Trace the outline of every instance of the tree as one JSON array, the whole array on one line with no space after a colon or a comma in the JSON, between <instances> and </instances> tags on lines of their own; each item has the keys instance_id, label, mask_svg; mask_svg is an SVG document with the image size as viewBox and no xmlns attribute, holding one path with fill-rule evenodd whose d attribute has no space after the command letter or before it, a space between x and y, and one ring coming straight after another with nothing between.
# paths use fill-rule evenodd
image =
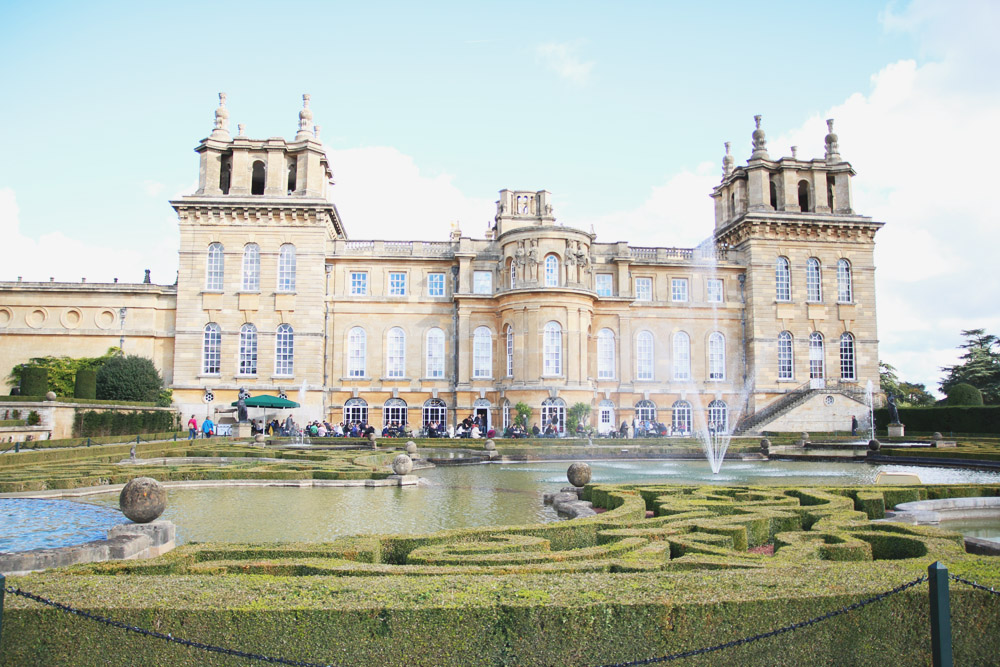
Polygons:
<instances>
[{"instance_id":1,"label":"tree","mask_svg":"<svg viewBox=\"0 0 1000 667\"><path fill-rule=\"evenodd\" d=\"M567 420L566 427L568 432L572 433L576 431L577 425L585 422L589 416L590 410L590 406L583 402L579 402L571 406L567 414Z\"/></svg>"},{"instance_id":2,"label":"tree","mask_svg":"<svg viewBox=\"0 0 1000 667\"><path fill-rule=\"evenodd\" d=\"M925 385L921 383L900 382L899 387L900 394L902 395L902 403L912 406L930 406L935 404L936 400L934 396L926 390Z\"/></svg>"},{"instance_id":3,"label":"tree","mask_svg":"<svg viewBox=\"0 0 1000 667\"><path fill-rule=\"evenodd\" d=\"M985 403L990 404L1000 403L1000 339L991 334L986 334L984 329L962 330L961 335L967 340L959 347L967 351L960 357L962 363L940 369L947 374L940 385L944 394L951 394L950 389L959 383L968 383L982 392Z\"/></svg>"},{"instance_id":4,"label":"tree","mask_svg":"<svg viewBox=\"0 0 1000 667\"><path fill-rule=\"evenodd\" d=\"M110 400L158 402L163 384L162 379L151 359L138 356L114 356L106 361L97 373L97 399Z\"/></svg>"},{"instance_id":5,"label":"tree","mask_svg":"<svg viewBox=\"0 0 1000 667\"><path fill-rule=\"evenodd\" d=\"M515 424L519 424L523 429L528 430L529 426L529 422L532 412L530 406L523 402L518 402L514 407L516 413Z\"/></svg>"},{"instance_id":6,"label":"tree","mask_svg":"<svg viewBox=\"0 0 1000 667\"><path fill-rule=\"evenodd\" d=\"M898 396L902 394L896 368L890 364L879 360L879 367L880 389L887 396L891 395Z\"/></svg>"},{"instance_id":7,"label":"tree","mask_svg":"<svg viewBox=\"0 0 1000 667\"><path fill-rule=\"evenodd\" d=\"M47 370L48 389L54 392L59 396L74 396L76 373L80 370L91 369L96 371L109 359L120 353L117 347L111 347L102 357L86 358L73 358L66 356L49 356L32 358L22 364L15 365L7 379L8 383L19 387L23 370L28 367L43 368Z\"/></svg>"},{"instance_id":8,"label":"tree","mask_svg":"<svg viewBox=\"0 0 1000 667\"><path fill-rule=\"evenodd\" d=\"M947 399L947 405L952 406L979 406L983 405L983 398L982 394L978 389L967 383L959 383L950 387Z\"/></svg>"}]
</instances>

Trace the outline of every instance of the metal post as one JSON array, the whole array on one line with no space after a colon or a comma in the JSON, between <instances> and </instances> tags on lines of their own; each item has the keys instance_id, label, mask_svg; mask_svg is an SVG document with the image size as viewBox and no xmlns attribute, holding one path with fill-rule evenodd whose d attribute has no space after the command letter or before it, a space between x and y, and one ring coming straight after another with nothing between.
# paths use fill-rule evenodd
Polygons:
<instances>
[{"instance_id":1,"label":"metal post","mask_svg":"<svg viewBox=\"0 0 1000 667\"><path fill-rule=\"evenodd\" d=\"M5 591L5 576L0 572L0 644L2 644L2 625L3 611Z\"/></svg>"},{"instance_id":2,"label":"metal post","mask_svg":"<svg viewBox=\"0 0 1000 667\"><path fill-rule=\"evenodd\" d=\"M949 582L948 570L944 565L937 561L928 566L931 633L932 659L934 667L953 667L950 609Z\"/></svg>"},{"instance_id":3,"label":"metal post","mask_svg":"<svg viewBox=\"0 0 1000 667\"><path fill-rule=\"evenodd\" d=\"M91 439L89 436L87 439L87 445L85 446L90 447L91 445Z\"/></svg>"}]
</instances>

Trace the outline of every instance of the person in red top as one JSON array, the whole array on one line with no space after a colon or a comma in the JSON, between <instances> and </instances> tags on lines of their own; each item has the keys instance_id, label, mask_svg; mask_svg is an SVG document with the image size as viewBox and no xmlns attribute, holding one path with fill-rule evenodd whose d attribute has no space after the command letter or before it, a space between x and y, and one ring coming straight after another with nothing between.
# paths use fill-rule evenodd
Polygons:
<instances>
[{"instance_id":1,"label":"person in red top","mask_svg":"<svg viewBox=\"0 0 1000 667\"><path fill-rule=\"evenodd\" d=\"M198 426L197 421L193 413L187 424L189 431L189 440L192 440L196 438L197 430Z\"/></svg>"}]
</instances>

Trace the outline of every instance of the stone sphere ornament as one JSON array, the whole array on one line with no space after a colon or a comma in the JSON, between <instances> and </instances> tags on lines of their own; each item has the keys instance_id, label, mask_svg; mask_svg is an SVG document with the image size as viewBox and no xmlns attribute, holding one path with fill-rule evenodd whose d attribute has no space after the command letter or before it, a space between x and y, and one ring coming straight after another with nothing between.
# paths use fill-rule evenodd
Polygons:
<instances>
[{"instance_id":1,"label":"stone sphere ornament","mask_svg":"<svg viewBox=\"0 0 1000 667\"><path fill-rule=\"evenodd\" d=\"M935 441L938 441L943 440L943 436L941 432L934 432L931 439Z\"/></svg>"},{"instance_id":2,"label":"stone sphere ornament","mask_svg":"<svg viewBox=\"0 0 1000 667\"><path fill-rule=\"evenodd\" d=\"M54 401L57 399L57 395L54 391L50 391L46 393L45 398L46 401Z\"/></svg>"},{"instance_id":3,"label":"stone sphere ornament","mask_svg":"<svg viewBox=\"0 0 1000 667\"><path fill-rule=\"evenodd\" d=\"M411 440L406 443L405 449L407 454L411 456L416 453L417 449L417 444Z\"/></svg>"},{"instance_id":4,"label":"stone sphere ornament","mask_svg":"<svg viewBox=\"0 0 1000 667\"><path fill-rule=\"evenodd\" d=\"M769 438L762 438L760 441L760 448L762 452L767 453L769 450L771 444Z\"/></svg>"},{"instance_id":5,"label":"stone sphere ornament","mask_svg":"<svg viewBox=\"0 0 1000 667\"><path fill-rule=\"evenodd\" d=\"M487 439L484 445L485 450L489 451L493 451L496 450L496 446L494 440L492 439Z\"/></svg>"},{"instance_id":6,"label":"stone sphere ornament","mask_svg":"<svg viewBox=\"0 0 1000 667\"><path fill-rule=\"evenodd\" d=\"M138 477L129 481L122 489L119 500L121 510L126 517L136 523L148 523L159 517L166 507L167 494L166 489L161 483L151 477Z\"/></svg>"},{"instance_id":7,"label":"stone sphere ornament","mask_svg":"<svg viewBox=\"0 0 1000 667\"><path fill-rule=\"evenodd\" d=\"M882 444L876 439L871 439L868 444L868 449L873 452L878 452Z\"/></svg>"},{"instance_id":8,"label":"stone sphere ornament","mask_svg":"<svg viewBox=\"0 0 1000 667\"><path fill-rule=\"evenodd\" d=\"M412 471L413 463L409 456L405 454L398 454L392 462L392 468L395 474L402 476L407 475Z\"/></svg>"},{"instance_id":9,"label":"stone sphere ornament","mask_svg":"<svg viewBox=\"0 0 1000 667\"><path fill-rule=\"evenodd\" d=\"M591 468L588 463L577 462L570 465L567 471L567 479L574 487L582 487L591 481Z\"/></svg>"}]
</instances>

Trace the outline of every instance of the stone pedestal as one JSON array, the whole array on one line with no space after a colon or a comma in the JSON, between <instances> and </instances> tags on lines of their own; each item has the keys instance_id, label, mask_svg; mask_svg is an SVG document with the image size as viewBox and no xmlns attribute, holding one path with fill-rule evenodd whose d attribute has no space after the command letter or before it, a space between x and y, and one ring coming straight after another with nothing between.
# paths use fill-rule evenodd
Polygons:
<instances>
[{"instance_id":1,"label":"stone pedestal","mask_svg":"<svg viewBox=\"0 0 1000 667\"><path fill-rule=\"evenodd\" d=\"M905 429L904 425L900 423L892 423L888 425L888 437L904 437L904 433Z\"/></svg>"},{"instance_id":2,"label":"stone pedestal","mask_svg":"<svg viewBox=\"0 0 1000 667\"><path fill-rule=\"evenodd\" d=\"M249 439L251 436L251 424L248 422L242 422L233 425L232 432L233 437L244 439Z\"/></svg>"}]
</instances>

